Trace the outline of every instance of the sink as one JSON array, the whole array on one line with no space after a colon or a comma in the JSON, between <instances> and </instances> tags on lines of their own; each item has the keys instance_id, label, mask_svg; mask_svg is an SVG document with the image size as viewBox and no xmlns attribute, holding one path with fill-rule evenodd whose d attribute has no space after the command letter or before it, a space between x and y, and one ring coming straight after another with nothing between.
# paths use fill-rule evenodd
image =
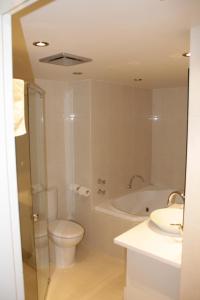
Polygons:
<instances>
[{"instance_id":1,"label":"sink","mask_svg":"<svg viewBox=\"0 0 200 300\"><path fill-rule=\"evenodd\" d=\"M161 229L161 230L166 232L180 234L180 229L178 225L176 226L170 224L182 224L183 222L183 208L179 208L169 207L170 208L159 209L152 212L150 216L150 220Z\"/></svg>"}]
</instances>

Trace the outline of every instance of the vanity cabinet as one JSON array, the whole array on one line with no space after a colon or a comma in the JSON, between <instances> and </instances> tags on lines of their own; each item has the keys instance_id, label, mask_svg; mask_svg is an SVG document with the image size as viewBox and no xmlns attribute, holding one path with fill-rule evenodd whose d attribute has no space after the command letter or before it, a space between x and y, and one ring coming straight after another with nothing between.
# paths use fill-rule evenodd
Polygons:
<instances>
[{"instance_id":1,"label":"vanity cabinet","mask_svg":"<svg viewBox=\"0 0 200 300\"><path fill-rule=\"evenodd\" d=\"M179 292L180 276L181 262L182 242L180 238L173 235L166 234L157 229L150 221L146 221L139 225L119 236L114 239L115 243L123 247L127 248L126 285L124 289L124 300L179 300Z\"/></svg>"}]
</instances>

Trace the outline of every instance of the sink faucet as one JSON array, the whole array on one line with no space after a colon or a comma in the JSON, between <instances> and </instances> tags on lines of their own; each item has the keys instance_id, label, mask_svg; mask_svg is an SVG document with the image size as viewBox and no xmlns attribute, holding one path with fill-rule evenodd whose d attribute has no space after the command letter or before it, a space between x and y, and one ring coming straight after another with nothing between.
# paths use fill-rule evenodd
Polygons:
<instances>
[{"instance_id":1,"label":"sink faucet","mask_svg":"<svg viewBox=\"0 0 200 300\"><path fill-rule=\"evenodd\" d=\"M175 199L177 195L178 196L182 199L183 205L183 223L181 224L170 224L174 226L179 226L180 230L183 231L184 225L184 218L185 202L185 195L179 191L174 191L172 192L171 192L169 196L167 201L167 205L168 207L177 202L176 201Z\"/></svg>"},{"instance_id":2,"label":"sink faucet","mask_svg":"<svg viewBox=\"0 0 200 300\"><path fill-rule=\"evenodd\" d=\"M128 186L128 189L131 190L133 186L133 180L137 178L141 180L143 183L144 181L144 180L143 176L139 175L135 174L137 175L133 175L130 179Z\"/></svg>"},{"instance_id":3,"label":"sink faucet","mask_svg":"<svg viewBox=\"0 0 200 300\"><path fill-rule=\"evenodd\" d=\"M176 196L179 196L182 200L184 205L185 203L185 195L179 191L174 191L171 193L170 194L167 201L167 206L171 206L172 204L176 202L175 199Z\"/></svg>"}]
</instances>

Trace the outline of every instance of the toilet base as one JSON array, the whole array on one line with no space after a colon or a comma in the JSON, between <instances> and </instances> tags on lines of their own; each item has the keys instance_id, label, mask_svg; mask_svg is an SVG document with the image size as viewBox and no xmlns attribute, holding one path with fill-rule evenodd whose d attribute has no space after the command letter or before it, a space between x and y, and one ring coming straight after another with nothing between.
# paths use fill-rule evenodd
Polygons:
<instances>
[{"instance_id":1,"label":"toilet base","mask_svg":"<svg viewBox=\"0 0 200 300\"><path fill-rule=\"evenodd\" d=\"M66 268L70 266L74 263L75 257L75 253L76 247L60 247L56 245L54 245L55 249L55 267L58 268Z\"/></svg>"}]
</instances>

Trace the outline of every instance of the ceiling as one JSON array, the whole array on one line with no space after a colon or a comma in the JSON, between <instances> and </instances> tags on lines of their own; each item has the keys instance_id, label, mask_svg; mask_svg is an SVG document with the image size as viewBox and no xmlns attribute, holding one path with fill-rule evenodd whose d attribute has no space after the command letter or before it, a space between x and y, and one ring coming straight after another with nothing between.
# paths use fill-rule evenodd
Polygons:
<instances>
[{"instance_id":1,"label":"ceiling","mask_svg":"<svg viewBox=\"0 0 200 300\"><path fill-rule=\"evenodd\" d=\"M41 7L29 13L21 18L23 32L35 78L39 78L68 81L73 80L91 78L126 84L143 88L153 88L182 86L187 84L187 71L189 63L189 59L182 56L182 53L189 50L189 36L191 27L200 24L200 0L75 0L51 0L49 4ZM66 67L46 64L38 61L42 57L59 53L64 52L76 55L91 58L92 62L70 67ZM47 48L40 48L33 46L33 42L40 40L51 43ZM83 75L73 75L72 72L83 72ZM135 82L134 78L142 78L142 82Z\"/></svg>"}]
</instances>

